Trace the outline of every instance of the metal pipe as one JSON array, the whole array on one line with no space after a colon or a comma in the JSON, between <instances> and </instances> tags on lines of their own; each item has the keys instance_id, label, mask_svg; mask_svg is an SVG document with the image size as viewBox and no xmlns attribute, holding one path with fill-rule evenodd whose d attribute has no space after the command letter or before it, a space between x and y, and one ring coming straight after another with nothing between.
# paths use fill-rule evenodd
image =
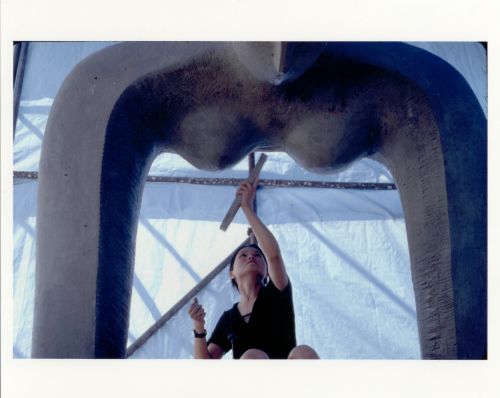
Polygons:
<instances>
[{"instance_id":1,"label":"metal pipe","mask_svg":"<svg viewBox=\"0 0 500 398\"><path fill-rule=\"evenodd\" d=\"M339 182L317 181L296 180L274 179L261 179L258 184L265 187L286 188L316 188L339 189L370 190L397 190L395 183L379 183L357 182ZM237 186L246 179L242 178L210 178L188 177L149 176L146 181L151 182L174 183L181 183L197 185L218 186ZM14 171L14 178L23 179L38 179L38 172L34 171Z\"/></svg>"},{"instance_id":2,"label":"metal pipe","mask_svg":"<svg viewBox=\"0 0 500 398\"><path fill-rule=\"evenodd\" d=\"M255 152L251 152L248 157L249 169L249 176L255 167ZM254 199L252 203L252 207L255 213L257 214L257 194L255 194Z\"/></svg>"},{"instance_id":3,"label":"metal pipe","mask_svg":"<svg viewBox=\"0 0 500 398\"><path fill-rule=\"evenodd\" d=\"M27 58L29 42L20 42L20 44L16 44L16 46L20 46L18 50L14 49L14 62L15 66L14 73L14 82L13 105L14 110L13 113L13 138L15 138L15 134L20 101L22 89L24 75Z\"/></svg>"},{"instance_id":4,"label":"metal pipe","mask_svg":"<svg viewBox=\"0 0 500 398\"><path fill-rule=\"evenodd\" d=\"M14 41L13 43L14 47L14 51L13 68L13 84L15 84L15 81L17 70L19 58L21 45L22 42Z\"/></svg>"}]
</instances>

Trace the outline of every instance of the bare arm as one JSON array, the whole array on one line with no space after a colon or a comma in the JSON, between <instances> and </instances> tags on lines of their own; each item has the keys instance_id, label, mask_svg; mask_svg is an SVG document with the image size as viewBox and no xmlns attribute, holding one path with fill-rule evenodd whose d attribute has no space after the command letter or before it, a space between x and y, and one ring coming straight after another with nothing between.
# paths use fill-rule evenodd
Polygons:
<instances>
[{"instance_id":1,"label":"bare arm","mask_svg":"<svg viewBox=\"0 0 500 398\"><path fill-rule=\"evenodd\" d=\"M220 359L224 353L222 349L217 345L212 343L207 346L206 336L202 338L196 337L194 339L194 359ZM203 306L199 304L195 297L188 311L189 314L193 321L193 326L195 331L200 334L205 332L205 312Z\"/></svg>"},{"instance_id":2,"label":"bare arm","mask_svg":"<svg viewBox=\"0 0 500 398\"><path fill-rule=\"evenodd\" d=\"M237 193L241 198L241 207L260 246L266 257L269 275L274 284L279 290L283 290L288 284L288 278L278 243L271 231L266 227L252 209L252 203L258 182L256 180L253 185L245 181L241 183Z\"/></svg>"}]
</instances>

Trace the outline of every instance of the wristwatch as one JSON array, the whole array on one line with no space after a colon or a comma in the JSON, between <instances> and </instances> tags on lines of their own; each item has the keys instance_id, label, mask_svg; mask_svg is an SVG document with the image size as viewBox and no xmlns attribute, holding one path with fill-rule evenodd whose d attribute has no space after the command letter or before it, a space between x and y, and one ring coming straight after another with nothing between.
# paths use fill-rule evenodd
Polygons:
<instances>
[{"instance_id":1,"label":"wristwatch","mask_svg":"<svg viewBox=\"0 0 500 398\"><path fill-rule=\"evenodd\" d=\"M207 334L206 330L205 330L201 333L197 333L196 330L193 330L194 336L196 338L205 338Z\"/></svg>"}]
</instances>

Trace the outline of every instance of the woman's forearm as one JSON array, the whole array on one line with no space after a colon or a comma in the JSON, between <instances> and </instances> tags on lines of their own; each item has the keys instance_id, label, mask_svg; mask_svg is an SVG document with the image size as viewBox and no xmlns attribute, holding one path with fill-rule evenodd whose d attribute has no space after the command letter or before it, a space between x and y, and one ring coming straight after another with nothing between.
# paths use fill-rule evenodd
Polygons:
<instances>
[{"instance_id":1,"label":"woman's forearm","mask_svg":"<svg viewBox=\"0 0 500 398\"><path fill-rule=\"evenodd\" d=\"M213 358L208 348L206 339L205 320L205 311L202 305L198 301L196 297L195 297L188 310L189 315L193 321L193 329L194 333L198 335L202 335L204 337L194 337L194 346L193 355L195 359L208 359Z\"/></svg>"},{"instance_id":2,"label":"woman's forearm","mask_svg":"<svg viewBox=\"0 0 500 398\"><path fill-rule=\"evenodd\" d=\"M268 259L269 260L275 258L281 257L279 245L275 237L267 227L260 219L253 210L250 206L242 206L242 209L258 242L259 245Z\"/></svg>"},{"instance_id":3,"label":"woman's forearm","mask_svg":"<svg viewBox=\"0 0 500 398\"><path fill-rule=\"evenodd\" d=\"M194 358L197 359L210 359L212 358L208 349L206 338L194 338Z\"/></svg>"}]
</instances>

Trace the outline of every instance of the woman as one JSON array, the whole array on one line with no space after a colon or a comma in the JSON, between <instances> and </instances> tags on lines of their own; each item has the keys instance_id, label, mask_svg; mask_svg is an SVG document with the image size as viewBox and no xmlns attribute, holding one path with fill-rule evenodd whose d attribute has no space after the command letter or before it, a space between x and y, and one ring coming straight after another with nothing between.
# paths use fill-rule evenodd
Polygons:
<instances>
[{"instance_id":1,"label":"woman","mask_svg":"<svg viewBox=\"0 0 500 398\"><path fill-rule=\"evenodd\" d=\"M242 182L236 194L241 197L241 207L260 246L254 245L246 245L238 248L232 258L230 268L230 277L240 296L240 301L221 316L210 339L206 342L205 311L195 298L188 312L193 321L194 331L194 358L199 359L219 359L232 348L234 359L309 359L318 358L316 352L308 346L296 346L294 315L291 287L277 241L273 235L257 216L251 207L258 181L253 184Z\"/></svg>"}]
</instances>

